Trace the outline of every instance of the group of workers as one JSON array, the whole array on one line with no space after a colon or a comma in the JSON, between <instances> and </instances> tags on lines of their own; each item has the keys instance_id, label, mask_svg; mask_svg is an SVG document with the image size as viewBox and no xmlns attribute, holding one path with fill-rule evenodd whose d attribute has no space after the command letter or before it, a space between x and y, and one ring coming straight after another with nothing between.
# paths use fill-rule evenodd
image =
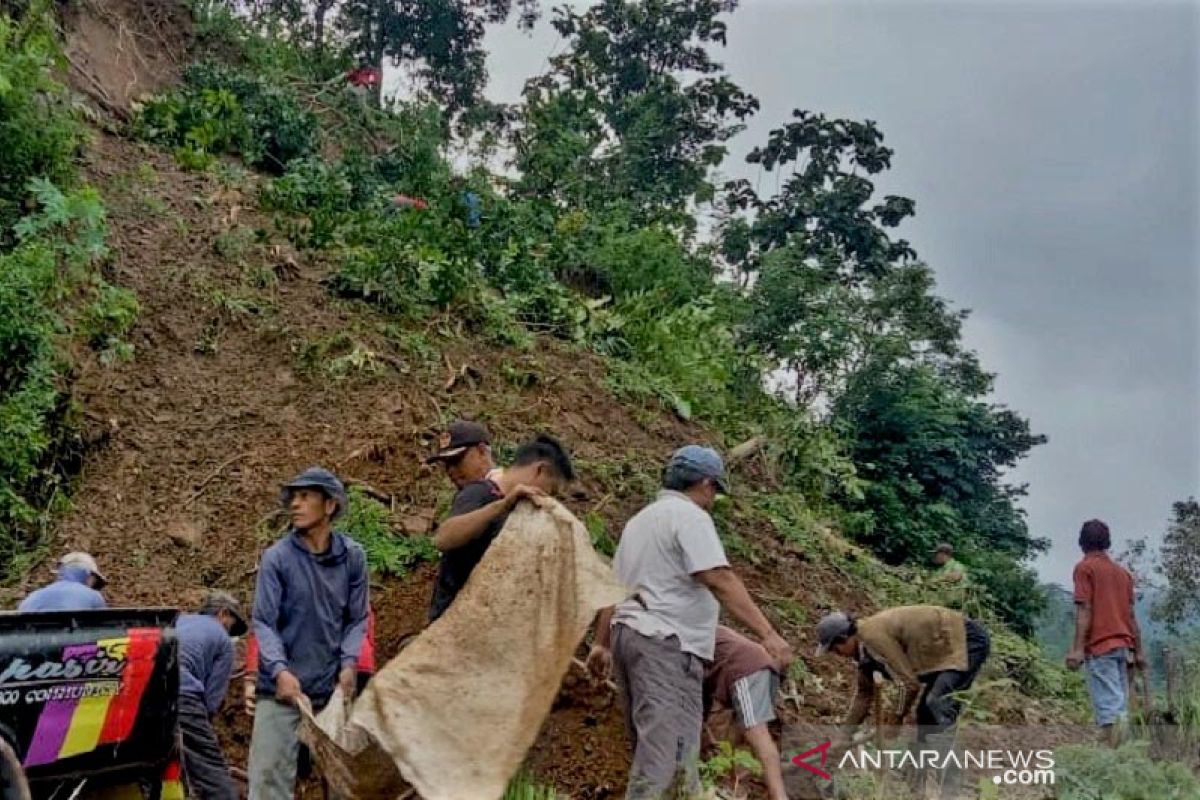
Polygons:
<instances>
[{"instance_id":1,"label":"group of workers","mask_svg":"<svg viewBox=\"0 0 1200 800\"><path fill-rule=\"evenodd\" d=\"M632 591L629 599L599 613L586 667L597 677L614 677L620 691L633 755L626 796L630 800L700 792L698 766L704 717L714 707L730 708L760 763L770 800L786 800L780 754L770 731L781 679L796 656L732 570L710 512L718 496L728 491L723 460L712 448L691 444L676 450L663 470L661 492L626 523L612 565L617 578ZM211 590L195 613L181 615L175 626L180 646L180 724L185 778L194 797L230 800L238 796L212 722L229 689L234 660L231 638L249 633L244 707L254 718L247 774L250 800L291 800L303 755L298 733L301 695L319 710L336 696L347 702L359 692L375 667L367 560L362 547L335 527L349 504L343 483L328 470L313 466L283 485L280 500L290 517L288 532L261 555L251 618L231 594ZM903 724L914 709L919 738L932 743L952 733L961 705L954 694L970 686L990 653L989 635L980 623L952 609L926 605L894 608L860 619L842 611L828 614L816 625L817 655L835 652L858 666L857 690L843 729L844 742L869 713L881 678L902 686L902 703L886 723ZM519 447L510 465L496 467L486 426L460 419L449 426L427 463L440 464L457 490L448 515L437 527L433 543L442 554L427 616L432 623L449 609L517 503L558 495L576 477L569 454L556 439L540 435ZM1106 726L1123 710L1122 684L1114 667L1128 649L1143 659L1130 603L1132 580L1106 556L1108 530L1095 521L1087 523L1080 541L1087 555L1075 572L1081 625L1070 664L1086 663L1099 721ZM28 595L20 611L103 608L105 577L90 554L72 553L59 560L57 581ZM933 555L941 576L952 582L965 581L965 570L945 544ZM721 607L750 631L756 641L717 623Z\"/></svg>"}]
</instances>

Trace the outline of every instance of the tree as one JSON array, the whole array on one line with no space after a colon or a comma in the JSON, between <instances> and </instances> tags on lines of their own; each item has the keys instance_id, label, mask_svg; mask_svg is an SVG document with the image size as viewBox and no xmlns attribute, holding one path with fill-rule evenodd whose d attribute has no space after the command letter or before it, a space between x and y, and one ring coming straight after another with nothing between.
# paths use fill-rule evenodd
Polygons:
<instances>
[{"instance_id":1,"label":"tree","mask_svg":"<svg viewBox=\"0 0 1200 800\"><path fill-rule=\"evenodd\" d=\"M616 204L629 208L638 224L661 221L689 228L696 224L686 210L690 202L710 200L715 194L709 175L727 154L723 143L741 129L733 120L743 120L758 109L758 101L731 81L707 52L712 44L725 44L726 26L719 16L737 7L731 0L602 0L581 13L567 7L557 9L552 25L570 43L565 51L552 59L549 72L526 83L523 122L514 137L515 165L522 175L518 188L527 197L550 197L562 205L585 206Z\"/></svg>"},{"instance_id":2,"label":"tree","mask_svg":"<svg viewBox=\"0 0 1200 800\"><path fill-rule=\"evenodd\" d=\"M1034 596L1035 576L1020 562L1048 548L1048 541L1031 537L1018 502L1026 487L1005 484L1003 474L1046 438L1032 433L1028 421L1008 409L982 402L930 364L885 364L865 366L854 375L834 406L835 423L850 444L850 455L859 477L866 482L861 498L841 498L851 514L848 532L888 562L922 561L940 540L953 543L996 602L1003 616L1021 630L1030 631L1041 606L1041 599Z\"/></svg>"},{"instance_id":3,"label":"tree","mask_svg":"<svg viewBox=\"0 0 1200 800\"><path fill-rule=\"evenodd\" d=\"M835 393L855 369L870 361L940 358L970 374L971 357L959 347L961 324L967 313L953 310L934 291L933 275L903 239L892 240L889 231L915 212L912 200L890 195L873 204L874 186L868 178L890 167L893 151L883 145L883 136L874 123L832 118L797 109L790 123L771 132L765 145L752 151L746 160L768 172L791 168L791 174L774 196L764 200L746 179L726 183L725 207L728 215L721 228L720 255L749 292L754 313L743 332L744 341L793 375L796 404L804 406Z\"/></svg>"},{"instance_id":4,"label":"tree","mask_svg":"<svg viewBox=\"0 0 1200 800\"><path fill-rule=\"evenodd\" d=\"M726 205L732 212L749 211L751 216L736 216L724 230L723 244L725 259L746 278L759 267L766 253L797 242L806 256L836 266L844 276L881 275L896 263L916 257L906 240L892 241L885 229L895 228L916 210L912 199L890 195L869 207L875 187L861 172L873 176L890 167L893 151L883 145L883 135L873 122L830 118L797 108L792 114L795 121L771 131L767 143L751 152L746 160L768 172L791 166L791 174L776 195L763 200L745 178L726 183Z\"/></svg>"},{"instance_id":5,"label":"tree","mask_svg":"<svg viewBox=\"0 0 1200 800\"><path fill-rule=\"evenodd\" d=\"M539 14L539 0L231 0L231 4L249 11L256 19L285 26L295 44L309 49L319 57L330 51L361 65L383 69L385 64L410 66L426 88L450 113L464 111L480 101L487 77L483 40L487 25L503 23L517 10L522 27L531 28Z\"/></svg>"},{"instance_id":6,"label":"tree","mask_svg":"<svg viewBox=\"0 0 1200 800\"><path fill-rule=\"evenodd\" d=\"M1159 571L1166 582L1165 592L1154 610L1154 616L1173 626L1192 618L1200 611L1200 505L1195 498L1173 503L1172 514L1160 553Z\"/></svg>"},{"instance_id":7,"label":"tree","mask_svg":"<svg viewBox=\"0 0 1200 800\"><path fill-rule=\"evenodd\" d=\"M451 112L463 111L480 101L487 80L486 53L482 47L487 24L501 24L511 16L515 0L341 0L338 10L338 27L347 53L359 63L383 68L386 63L411 66L430 94ZM537 20L538 0L516 0L521 25L528 28Z\"/></svg>"}]
</instances>

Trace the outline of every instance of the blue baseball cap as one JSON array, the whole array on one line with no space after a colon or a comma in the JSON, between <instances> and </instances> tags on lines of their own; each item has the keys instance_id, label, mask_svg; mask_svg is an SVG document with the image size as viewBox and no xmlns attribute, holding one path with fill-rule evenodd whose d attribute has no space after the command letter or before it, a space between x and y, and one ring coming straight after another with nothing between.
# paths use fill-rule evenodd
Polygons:
<instances>
[{"instance_id":1,"label":"blue baseball cap","mask_svg":"<svg viewBox=\"0 0 1200 800\"><path fill-rule=\"evenodd\" d=\"M714 449L698 445L687 445L675 451L668 464L668 468L681 468L690 470L714 481L721 493L728 494L728 484L726 479L723 459Z\"/></svg>"},{"instance_id":2,"label":"blue baseball cap","mask_svg":"<svg viewBox=\"0 0 1200 800\"><path fill-rule=\"evenodd\" d=\"M295 489L306 488L316 488L321 490L329 497L335 500L338 506L333 516L334 519L341 517L348 505L348 496L342 483L332 472L320 467L309 467L282 487L281 502L285 506L290 502L292 493Z\"/></svg>"}]
</instances>

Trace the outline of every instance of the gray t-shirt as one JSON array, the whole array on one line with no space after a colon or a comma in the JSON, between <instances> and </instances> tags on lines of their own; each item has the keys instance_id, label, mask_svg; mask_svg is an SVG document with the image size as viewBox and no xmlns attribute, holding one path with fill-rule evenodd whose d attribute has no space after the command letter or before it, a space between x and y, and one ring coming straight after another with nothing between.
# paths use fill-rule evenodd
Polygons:
<instances>
[{"instance_id":1,"label":"gray t-shirt","mask_svg":"<svg viewBox=\"0 0 1200 800\"><path fill-rule=\"evenodd\" d=\"M729 565L711 516L683 493L664 489L657 499L634 516L625 526L613 563L616 576L642 600L644 607L634 598L616 606L612 624L622 624L646 636L656 638L678 637L683 651L694 654L707 661L712 659L720 605L708 588L692 577L696 573Z\"/></svg>"}]
</instances>

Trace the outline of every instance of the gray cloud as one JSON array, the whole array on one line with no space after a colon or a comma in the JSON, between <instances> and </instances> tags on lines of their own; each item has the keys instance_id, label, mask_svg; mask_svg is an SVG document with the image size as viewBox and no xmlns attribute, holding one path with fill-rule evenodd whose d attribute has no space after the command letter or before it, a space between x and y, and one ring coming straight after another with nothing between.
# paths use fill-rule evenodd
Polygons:
<instances>
[{"instance_id":1,"label":"gray cloud","mask_svg":"<svg viewBox=\"0 0 1200 800\"><path fill-rule=\"evenodd\" d=\"M1094 515L1107 519L1118 536L1161 535L1172 501L1200 492L1200 288L1198 174L1200 6L1189 3L838 3L750 0L730 18L729 47L720 55L736 80L760 97L764 109L736 141L724 171L771 187L775 177L741 163L741 157L796 107L878 122L897 155L880 189L915 198L918 216L903 232L938 275L940 291L958 305L974 310L965 335L997 378L996 399L1025 413L1049 440L1013 476L1031 484L1026 506L1034 533L1052 538L1054 550L1037 565L1046 579L1068 582L1079 522ZM558 36L544 24L531 40L506 29L491 35L493 96L515 100L524 78L543 69Z\"/></svg>"}]
</instances>

